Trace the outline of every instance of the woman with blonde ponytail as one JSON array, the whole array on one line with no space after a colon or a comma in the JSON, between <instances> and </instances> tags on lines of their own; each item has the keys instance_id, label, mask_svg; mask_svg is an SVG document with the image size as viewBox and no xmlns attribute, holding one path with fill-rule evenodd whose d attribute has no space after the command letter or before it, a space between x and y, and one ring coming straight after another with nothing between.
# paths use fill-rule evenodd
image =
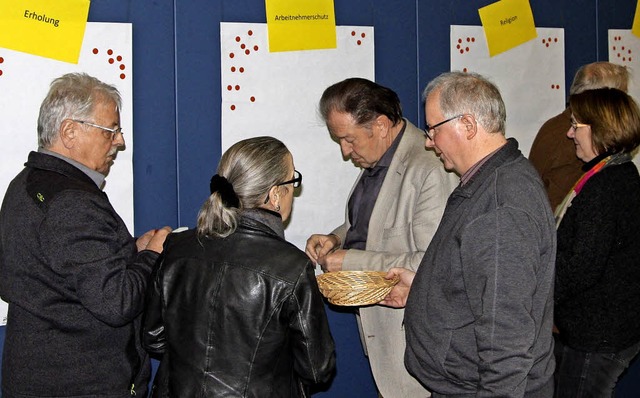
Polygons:
<instances>
[{"instance_id":1,"label":"woman with blonde ponytail","mask_svg":"<svg viewBox=\"0 0 640 398\"><path fill-rule=\"evenodd\" d=\"M154 397L197 397L220 396L247 397L305 397L311 385L328 381L335 367L334 345L328 326L322 298L318 290L313 266L305 254L284 239L284 222L290 217L295 188L301 185L302 176L294 167L292 155L283 143L273 137L257 137L237 142L223 154L216 173L210 180L210 194L198 214L197 229L171 235L166 241L163 258L154 274L148 293L144 324L143 344L148 351L163 357L152 393Z\"/></svg>"}]
</instances>

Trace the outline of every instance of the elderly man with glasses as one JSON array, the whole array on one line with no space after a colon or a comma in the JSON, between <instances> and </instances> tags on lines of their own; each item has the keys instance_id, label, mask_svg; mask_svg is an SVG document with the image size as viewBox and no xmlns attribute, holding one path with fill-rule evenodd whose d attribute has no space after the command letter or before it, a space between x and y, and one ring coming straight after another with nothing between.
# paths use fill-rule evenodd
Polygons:
<instances>
[{"instance_id":1,"label":"elderly man with glasses","mask_svg":"<svg viewBox=\"0 0 640 398\"><path fill-rule=\"evenodd\" d=\"M403 266L416 270L440 220L448 196L458 182L455 174L446 172L433 152L425 150L423 132L403 117L397 93L367 79L352 78L335 84L325 90L320 101L320 112L333 139L339 143L343 156L350 159L363 170L355 184L348 202L346 221L329 235L313 235L307 240L306 253L327 272L363 270L386 271L392 267ZM363 346L367 355L379 394L385 398L426 397L430 393L406 372L403 361L404 338L403 311L379 306L360 307L358 319Z\"/></svg>"},{"instance_id":2,"label":"elderly man with glasses","mask_svg":"<svg viewBox=\"0 0 640 398\"><path fill-rule=\"evenodd\" d=\"M536 171L519 150L516 139L505 137L506 109L497 87L481 76L472 73L450 72L441 75L429 83L425 91L428 147L433 148L447 168L461 175L460 184L450 196L441 223L416 273L403 268L392 269L387 276L400 275L401 281L382 303L401 308L406 302L405 321L407 344L405 362L410 373L432 390L432 397L551 397L553 393L553 289L556 246L555 223L543 186Z\"/></svg>"},{"instance_id":3,"label":"elderly man with glasses","mask_svg":"<svg viewBox=\"0 0 640 398\"><path fill-rule=\"evenodd\" d=\"M30 153L24 169L14 178L6 192L0 213L0 295L9 305L2 369L2 396L6 398L27 397L116 397L145 396L150 373L149 359L140 345L140 320L147 281L170 228L149 231L135 241L101 189L118 151L125 147L119 113L121 98L116 88L85 74L68 74L54 80L40 108L38 123L38 151Z\"/></svg>"}]
</instances>

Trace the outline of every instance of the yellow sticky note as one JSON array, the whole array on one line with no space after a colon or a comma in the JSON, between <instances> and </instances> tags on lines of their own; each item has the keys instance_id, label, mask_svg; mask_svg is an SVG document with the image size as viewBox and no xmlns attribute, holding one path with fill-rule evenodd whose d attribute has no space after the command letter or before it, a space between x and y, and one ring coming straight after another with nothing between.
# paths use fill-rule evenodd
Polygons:
<instances>
[{"instance_id":1,"label":"yellow sticky note","mask_svg":"<svg viewBox=\"0 0 640 398\"><path fill-rule=\"evenodd\" d=\"M269 52L275 52L336 48L336 34L334 5L333 0L265 0L269 43Z\"/></svg>"},{"instance_id":2,"label":"yellow sticky note","mask_svg":"<svg viewBox=\"0 0 640 398\"><path fill-rule=\"evenodd\" d=\"M639 0L636 6L635 16L634 17L632 29L632 34L633 34L640 37L640 0Z\"/></svg>"},{"instance_id":3,"label":"yellow sticky note","mask_svg":"<svg viewBox=\"0 0 640 398\"><path fill-rule=\"evenodd\" d=\"M77 65L84 35L90 2L89 0L55 0L0 0L0 47L76 64Z\"/></svg>"},{"instance_id":4,"label":"yellow sticky note","mask_svg":"<svg viewBox=\"0 0 640 398\"><path fill-rule=\"evenodd\" d=\"M480 15L489 50L489 55L493 56L508 50L537 37L537 33L529 0L502 0L479 9Z\"/></svg>"}]
</instances>

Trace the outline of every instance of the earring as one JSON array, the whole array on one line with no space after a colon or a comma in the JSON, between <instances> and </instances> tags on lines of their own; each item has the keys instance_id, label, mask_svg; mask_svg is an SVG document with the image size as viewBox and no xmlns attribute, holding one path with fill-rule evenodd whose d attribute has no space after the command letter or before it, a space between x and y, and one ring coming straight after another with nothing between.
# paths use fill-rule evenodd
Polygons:
<instances>
[{"instance_id":1,"label":"earring","mask_svg":"<svg viewBox=\"0 0 640 398\"><path fill-rule=\"evenodd\" d=\"M275 208L276 212L279 212L280 210L280 206L278 203Z\"/></svg>"}]
</instances>

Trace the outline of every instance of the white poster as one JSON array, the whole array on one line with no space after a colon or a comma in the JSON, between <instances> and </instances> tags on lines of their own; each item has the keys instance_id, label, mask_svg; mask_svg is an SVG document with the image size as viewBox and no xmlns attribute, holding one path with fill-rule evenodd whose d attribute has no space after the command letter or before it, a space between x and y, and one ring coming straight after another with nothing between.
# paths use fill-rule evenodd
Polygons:
<instances>
[{"instance_id":1,"label":"white poster","mask_svg":"<svg viewBox=\"0 0 640 398\"><path fill-rule=\"evenodd\" d=\"M372 27L337 26L337 49L270 53L268 49L267 24L221 23L222 117L222 151L241 139L265 135L276 137L285 143L293 155L295 167L303 174L303 183L299 194L294 200L290 222L285 231L287 239L303 250L307 239L312 233L328 233L344 221L347 197L360 169L342 157L339 145L332 140L317 110L318 102L324 90L332 84L349 77L361 77L374 80L374 31Z\"/></svg>"},{"instance_id":2,"label":"white poster","mask_svg":"<svg viewBox=\"0 0 640 398\"><path fill-rule=\"evenodd\" d=\"M133 179L132 166L133 144L132 80L133 76L131 24L119 23L87 23L84 39L78 64L72 64L5 49L0 47L0 107L2 114L0 121L0 135L4 145L3 155L0 161L0 192L3 196L9 183L22 169L29 152L37 150L37 121L40 105L46 94L53 79L69 72L85 72L105 82L116 86L122 95L121 125L126 143L126 150L120 152L106 180L105 192L109 195L112 204L133 234ZM6 304L0 301L0 325L6 324Z\"/></svg>"},{"instance_id":3,"label":"white poster","mask_svg":"<svg viewBox=\"0 0 640 398\"><path fill-rule=\"evenodd\" d=\"M619 64L627 67L631 75L631 80L628 92L637 102L640 101L640 38L632 34L631 30L608 30L609 62ZM640 156L636 155L634 161L637 167L640 168Z\"/></svg>"},{"instance_id":4,"label":"white poster","mask_svg":"<svg viewBox=\"0 0 640 398\"><path fill-rule=\"evenodd\" d=\"M453 26L451 28L451 70L475 72L487 77L499 88L506 106L507 114L506 136L517 138L523 155L528 156L531 145L539 129L546 120L562 112L565 108L564 30L560 28L537 28L537 38L490 58L482 26Z\"/></svg>"}]
</instances>

